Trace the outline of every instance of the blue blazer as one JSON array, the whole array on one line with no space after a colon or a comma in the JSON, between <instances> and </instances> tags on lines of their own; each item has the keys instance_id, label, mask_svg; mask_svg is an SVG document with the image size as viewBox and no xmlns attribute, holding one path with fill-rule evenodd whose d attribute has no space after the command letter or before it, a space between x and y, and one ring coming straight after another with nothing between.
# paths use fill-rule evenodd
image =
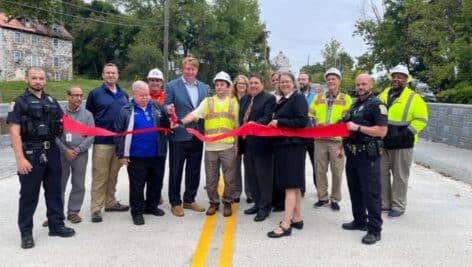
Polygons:
<instances>
[{"instance_id":1,"label":"blue blazer","mask_svg":"<svg viewBox=\"0 0 472 267\"><path fill-rule=\"evenodd\" d=\"M165 94L165 105L174 104L176 112L177 117L180 119L184 118L187 114L193 111L209 94L209 86L202 82L197 80L196 84L198 91L198 97L197 106L193 106L192 102L186 88L184 83L182 77L176 79L169 82L166 87ZM192 139L193 135L188 134L186 130L182 127L177 127L179 128L174 129L174 133L169 136L169 141L188 141ZM185 125L188 128L193 128L198 130L203 133L203 120L199 120L198 122L193 122Z\"/></svg>"}]
</instances>

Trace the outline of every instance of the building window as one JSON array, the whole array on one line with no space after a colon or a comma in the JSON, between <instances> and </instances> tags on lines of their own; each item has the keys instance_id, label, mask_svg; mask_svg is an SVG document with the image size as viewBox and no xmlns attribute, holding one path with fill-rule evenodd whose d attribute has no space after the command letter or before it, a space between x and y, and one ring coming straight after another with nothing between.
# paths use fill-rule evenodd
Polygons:
<instances>
[{"instance_id":1,"label":"building window","mask_svg":"<svg viewBox=\"0 0 472 267\"><path fill-rule=\"evenodd\" d=\"M40 66L40 59L38 55L32 55L31 58L31 66Z\"/></svg>"},{"instance_id":2,"label":"building window","mask_svg":"<svg viewBox=\"0 0 472 267\"><path fill-rule=\"evenodd\" d=\"M56 38L54 38L52 39L54 48L58 48L59 44L59 40Z\"/></svg>"},{"instance_id":3,"label":"building window","mask_svg":"<svg viewBox=\"0 0 472 267\"><path fill-rule=\"evenodd\" d=\"M21 32L13 32L13 36L15 44L16 43L21 43L21 39L22 35L21 37Z\"/></svg>"},{"instance_id":4,"label":"building window","mask_svg":"<svg viewBox=\"0 0 472 267\"><path fill-rule=\"evenodd\" d=\"M59 72L54 72L54 80L56 81L60 81L61 80L61 76Z\"/></svg>"},{"instance_id":5,"label":"building window","mask_svg":"<svg viewBox=\"0 0 472 267\"><path fill-rule=\"evenodd\" d=\"M13 58L15 63L19 63L21 61L22 57L22 52L20 51L13 51Z\"/></svg>"},{"instance_id":6,"label":"building window","mask_svg":"<svg viewBox=\"0 0 472 267\"><path fill-rule=\"evenodd\" d=\"M31 35L31 44L33 45L37 45L38 43L38 36L36 35Z\"/></svg>"},{"instance_id":7,"label":"building window","mask_svg":"<svg viewBox=\"0 0 472 267\"><path fill-rule=\"evenodd\" d=\"M58 66L59 68L59 57L55 56L54 58L53 56L53 67L57 68Z\"/></svg>"}]
</instances>

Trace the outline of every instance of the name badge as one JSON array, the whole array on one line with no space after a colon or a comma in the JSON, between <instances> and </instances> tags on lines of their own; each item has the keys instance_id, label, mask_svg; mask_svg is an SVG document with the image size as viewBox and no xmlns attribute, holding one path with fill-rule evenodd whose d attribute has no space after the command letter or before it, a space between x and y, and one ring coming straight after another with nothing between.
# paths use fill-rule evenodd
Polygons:
<instances>
[{"instance_id":1,"label":"name badge","mask_svg":"<svg viewBox=\"0 0 472 267\"><path fill-rule=\"evenodd\" d=\"M72 140L72 134L70 133L66 133L66 142L71 142Z\"/></svg>"}]
</instances>

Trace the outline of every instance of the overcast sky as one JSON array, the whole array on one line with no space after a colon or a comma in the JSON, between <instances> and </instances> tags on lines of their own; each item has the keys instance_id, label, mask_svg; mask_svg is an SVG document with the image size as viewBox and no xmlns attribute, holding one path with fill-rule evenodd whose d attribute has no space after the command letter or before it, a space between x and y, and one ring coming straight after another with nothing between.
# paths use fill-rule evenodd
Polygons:
<instances>
[{"instance_id":1,"label":"overcast sky","mask_svg":"<svg viewBox=\"0 0 472 267\"><path fill-rule=\"evenodd\" d=\"M361 38L357 36L353 36L356 21L363 16L364 10L370 14L372 2L380 7L381 0L259 0L261 13L261 20L266 23L267 30L270 31L269 36L269 45L271 49L270 59L274 58L281 50L289 59L292 71L297 73L302 66L307 64L309 57L309 63L314 64L322 61L321 51L331 38L338 40L342 45L345 51L354 58L362 54L367 51L367 47Z\"/></svg>"}]
</instances>

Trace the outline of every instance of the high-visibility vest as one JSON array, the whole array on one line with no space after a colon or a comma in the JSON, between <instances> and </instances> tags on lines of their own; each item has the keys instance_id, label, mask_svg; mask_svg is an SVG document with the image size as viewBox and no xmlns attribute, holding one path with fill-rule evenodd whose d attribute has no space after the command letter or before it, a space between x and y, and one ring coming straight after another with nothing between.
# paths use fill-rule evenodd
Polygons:
<instances>
[{"instance_id":1,"label":"high-visibility vest","mask_svg":"<svg viewBox=\"0 0 472 267\"><path fill-rule=\"evenodd\" d=\"M235 129L236 121L238 119L237 108L238 103L234 97L227 97L224 101L222 106L215 103L219 102L216 95L212 97L208 97L204 100L208 103L204 103L205 107L204 112L204 129L205 135L210 137L224 133ZM235 137L229 137L218 141L231 144L235 142Z\"/></svg>"},{"instance_id":2,"label":"high-visibility vest","mask_svg":"<svg viewBox=\"0 0 472 267\"><path fill-rule=\"evenodd\" d=\"M387 106L390 89L392 88L388 87L379 95L379 99L388 107L388 124L394 126L407 126L415 136L414 142L416 143L418 139L418 134L426 127L428 120L428 111L426 103L421 96L408 87L405 87L401 93L393 102L390 106Z\"/></svg>"},{"instance_id":3,"label":"high-visibility vest","mask_svg":"<svg viewBox=\"0 0 472 267\"><path fill-rule=\"evenodd\" d=\"M348 95L344 93L339 92L337 96L332 105L331 109L328 108L327 100L327 96L328 92L321 94L317 94L311 103L309 109L309 116L315 119L317 125L326 125L333 124L341 120L350 107L352 103L352 98Z\"/></svg>"}]
</instances>

